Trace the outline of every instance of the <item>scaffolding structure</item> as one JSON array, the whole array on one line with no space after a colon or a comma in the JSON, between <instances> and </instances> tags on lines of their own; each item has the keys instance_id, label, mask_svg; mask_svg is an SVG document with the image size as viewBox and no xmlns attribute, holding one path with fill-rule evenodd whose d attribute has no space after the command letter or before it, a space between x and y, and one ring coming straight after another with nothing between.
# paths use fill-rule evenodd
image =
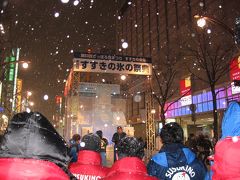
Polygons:
<instances>
[{"instance_id":1,"label":"scaffolding structure","mask_svg":"<svg viewBox=\"0 0 240 180\"><path fill-rule=\"evenodd\" d=\"M147 92L146 97L146 119L146 130L147 144L146 161L148 162L151 157L155 151L156 141L156 137L155 128L156 130L154 117L155 115L155 111L153 107L153 97L152 92Z\"/></svg>"}]
</instances>

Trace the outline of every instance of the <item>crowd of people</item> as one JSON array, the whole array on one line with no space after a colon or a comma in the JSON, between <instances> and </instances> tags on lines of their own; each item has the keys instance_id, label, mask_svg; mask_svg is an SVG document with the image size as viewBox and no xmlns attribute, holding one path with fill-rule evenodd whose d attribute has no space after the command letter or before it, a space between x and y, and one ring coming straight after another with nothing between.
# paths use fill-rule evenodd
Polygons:
<instances>
[{"instance_id":1,"label":"crowd of people","mask_svg":"<svg viewBox=\"0 0 240 180\"><path fill-rule=\"evenodd\" d=\"M111 167L107 167L106 154L106 149L109 142L104 136L103 132L99 130L95 133L89 133L81 138L78 134L73 135L72 139L67 143L57 132L48 120L44 116L39 113L22 113L16 114L10 122L6 131L0 142L0 179L13 180L37 179L60 180L74 179L85 180L155 180L209 180L229 180L240 179L240 158L238 154L240 147L240 105L236 102L232 102L226 112L222 124L222 136L214 148L208 137L201 135L197 138L191 133L188 140L184 146L184 135L182 127L177 123L169 123L163 126L160 133L160 138L163 145L158 153L154 155L146 165L143 160L146 146L142 139L134 137L128 137L123 131L122 127L117 127L117 131L113 136L112 141L114 144L114 163ZM210 159L213 165L210 170L205 166L206 159ZM211 151L214 151L214 156L209 157Z\"/></svg>"}]
</instances>

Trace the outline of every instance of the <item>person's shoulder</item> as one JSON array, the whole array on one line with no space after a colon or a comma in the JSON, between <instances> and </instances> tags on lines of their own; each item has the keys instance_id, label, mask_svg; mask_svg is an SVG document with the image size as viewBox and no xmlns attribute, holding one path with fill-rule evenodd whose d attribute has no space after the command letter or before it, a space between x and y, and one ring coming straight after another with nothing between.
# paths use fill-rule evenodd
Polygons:
<instances>
[{"instance_id":1,"label":"person's shoulder","mask_svg":"<svg viewBox=\"0 0 240 180\"><path fill-rule=\"evenodd\" d=\"M164 152L160 152L156 154L150 159L153 161L153 162L159 165L164 167L168 167L168 163L166 153Z\"/></svg>"}]
</instances>

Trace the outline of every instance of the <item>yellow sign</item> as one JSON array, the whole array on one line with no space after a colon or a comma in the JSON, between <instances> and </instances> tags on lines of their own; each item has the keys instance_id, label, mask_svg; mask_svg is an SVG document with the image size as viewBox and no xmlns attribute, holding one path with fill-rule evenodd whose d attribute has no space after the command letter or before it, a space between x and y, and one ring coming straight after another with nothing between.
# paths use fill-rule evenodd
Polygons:
<instances>
[{"instance_id":1,"label":"yellow sign","mask_svg":"<svg viewBox=\"0 0 240 180\"><path fill-rule=\"evenodd\" d=\"M16 103L16 112L21 112L22 106L22 101L21 103L22 99L22 94L21 96L22 92L22 80L21 79L17 79L17 89L16 93L17 91L16 98L17 102Z\"/></svg>"}]
</instances>

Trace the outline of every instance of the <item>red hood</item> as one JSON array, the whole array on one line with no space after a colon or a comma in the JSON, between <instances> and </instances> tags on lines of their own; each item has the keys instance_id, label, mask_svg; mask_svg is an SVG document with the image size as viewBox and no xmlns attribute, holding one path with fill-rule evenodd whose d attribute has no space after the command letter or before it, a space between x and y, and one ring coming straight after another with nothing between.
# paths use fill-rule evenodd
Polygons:
<instances>
[{"instance_id":1,"label":"red hood","mask_svg":"<svg viewBox=\"0 0 240 180\"><path fill-rule=\"evenodd\" d=\"M115 162L116 163L112 166L111 171L108 175L110 176L113 173L118 172L137 173L142 174L146 174L147 176L147 170L143 162L139 158L133 157L128 157L124 158Z\"/></svg>"},{"instance_id":2,"label":"red hood","mask_svg":"<svg viewBox=\"0 0 240 180\"><path fill-rule=\"evenodd\" d=\"M83 151L79 151L78 155L78 159L77 163L84 164L98 165L99 167L101 164L101 158L100 153L98 153L93 151L85 150L81 150Z\"/></svg>"},{"instance_id":3,"label":"red hood","mask_svg":"<svg viewBox=\"0 0 240 180\"><path fill-rule=\"evenodd\" d=\"M226 180L229 179L233 180L234 179L240 179L240 173L239 169L240 165L240 158L239 154L240 144L240 139L239 135L234 137L228 137L218 142L215 147L214 164L212 168L213 172L213 178L214 180L221 179L221 178Z\"/></svg>"},{"instance_id":4,"label":"red hood","mask_svg":"<svg viewBox=\"0 0 240 180\"><path fill-rule=\"evenodd\" d=\"M32 159L27 159L7 158L0 158L0 179L9 180L13 180L11 179L18 180L26 179L29 180L57 180L55 179L62 180L69 180L69 178L62 169L55 164L51 162L47 161Z\"/></svg>"}]
</instances>

